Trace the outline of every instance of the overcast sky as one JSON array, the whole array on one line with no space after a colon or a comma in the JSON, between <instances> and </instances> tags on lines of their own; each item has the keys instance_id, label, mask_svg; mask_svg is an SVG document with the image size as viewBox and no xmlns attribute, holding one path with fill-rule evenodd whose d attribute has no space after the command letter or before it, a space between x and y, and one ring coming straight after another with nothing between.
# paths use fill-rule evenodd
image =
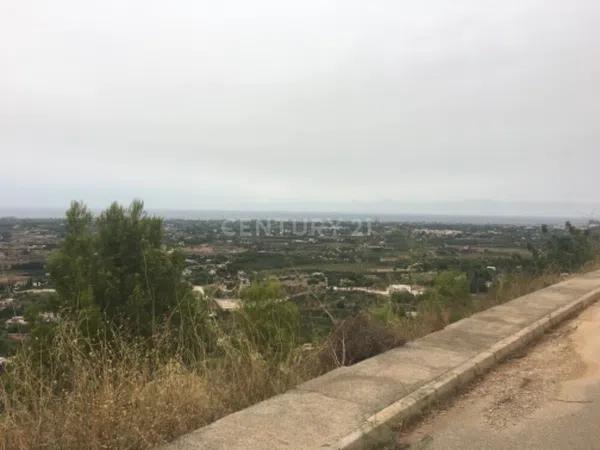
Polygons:
<instances>
[{"instance_id":1,"label":"overcast sky","mask_svg":"<svg viewBox=\"0 0 600 450\"><path fill-rule=\"evenodd\" d=\"M1 0L0 11L0 206L66 206L71 199L82 199L95 207L139 197L151 208L377 210L408 213L416 205L468 201L475 205L486 199L502 202L556 202L556 215L571 203L600 204L600 2L596 0L389 0L313 0L167 1L135 0Z\"/></svg>"}]
</instances>

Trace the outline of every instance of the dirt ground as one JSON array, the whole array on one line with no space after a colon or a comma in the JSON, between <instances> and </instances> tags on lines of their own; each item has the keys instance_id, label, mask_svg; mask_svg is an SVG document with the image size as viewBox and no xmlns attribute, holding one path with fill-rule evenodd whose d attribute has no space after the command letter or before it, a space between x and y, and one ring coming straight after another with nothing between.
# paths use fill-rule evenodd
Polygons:
<instances>
[{"instance_id":1,"label":"dirt ground","mask_svg":"<svg viewBox=\"0 0 600 450\"><path fill-rule=\"evenodd\" d=\"M395 444L387 448L404 449L461 448L460 441L464 441L462 448L476 448L469 444L469 435L486 442L486 448L501 448L502 437L521 433L527 435L526 423L535 424L536 429L547 427L552 431L554 418L566 415L576 415L579 409L594 402L587 395L590 386L600 383L600 303L590 307L579 316L561 325L548 333L535 344L505 362L474 383L465 391L443 404L438 405L421 419L398 432Z\"/></svg>"}]
</instances>

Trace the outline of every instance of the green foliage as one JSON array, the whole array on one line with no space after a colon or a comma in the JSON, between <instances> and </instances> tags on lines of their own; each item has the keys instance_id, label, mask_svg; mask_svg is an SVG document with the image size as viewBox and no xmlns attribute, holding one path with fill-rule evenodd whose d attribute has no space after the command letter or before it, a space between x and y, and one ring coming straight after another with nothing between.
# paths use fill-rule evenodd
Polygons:
<instances>
[{"instance_id":1,"label":"green foliage","mask_svg":"<svg viewBox=\"0 0 600 450\"><path fill-rule=\"evenodd\" d=\"M216 323L211 317L207 299L198 297L188 291L178 302L171 312L168 321L163 324L162 329L157 335L163 339L163 343L166 347L166 355L179 355L185 362L194 361L192 362L202 361L207 355L212 353L216 350L218 338L221 332Z\"/></svg>"},{"instance_id":2,"label":"green foliage","mask_svg":"<svg viewBox=\"0 0 600 450\"><path fill-rule=\"evenodd\" d=\"M398 315L402 313L401 308L396 305L390 301L386 301L380 305L376 305L369 310L371 317L376 321L381 324L388 325L394 324L398 319Z\"/></svg>"},{"instance_id":3,"label":"green foliage","mask_svg":"<svg viewBox=\"0 0 600 450\"><path fill-rule=\"evenodd\" d=\"M400 291L392 293L389 299L387 299L382 303L374 306L369 310L371 317L381 324L392 325L396 323L398 319L406 317L407 313L417 309L418 300L414 295L407 291Z\"/></svg>"},{"instance_id":4,"label":"green foliage","mask_svg":"<svg viewBox=\"0 0 600 450\"><path fill-rule=\"evenodd\" d=\"M67 213L67 232L63 246L51 259L48 266L51 277L56 286L60 301L60 311L83 322L85 328L93 332L100 328L103 320L119 326L125 326L136 335L149 336L155 331L158 323L166 320L181 299L186 296L190 288L182 282L181 273L184 267L184 257L179 253L165 251L162 247L163 229L161 219L146 216L142 201L134 201L128 209L114 203L93 222L92 215L83 204L74 201Z\"/></svg>"},{"instance_id":5,"label":"green foliage","mask_svg":"<svg viewBox=\"0 0 600 450\"><path fill-rule=\"evenodd\" d=\"M398 230L395 230L386 235L386 241L391 244L394 248L398 250L403 251L409 250L411 243L410 232L406 229L402 229Z\"/></svg>"},{"instance_id":6,"label":"green foliage","mask_svg":"<svg viewBox=\"0 0 600 450\"><path fill-rule=\"evenodd\" d=\"M263 354L268 355L276 359L284 358L292 352L298 344L300 324L300 318L297 306L284 298L283 290L279 282L271 280L256 283L247 288L242 292L243 306L235 315L236 322L243 336L247 339Z\"/></svg>"},{"instance_id":7,"label":"green foliage","mask_svg":"<svg viewBox=\"0 0 600 450\"><path fill-rule=\"evenodd\" d=\"M141 338L168 349L170 355L177 352L191 358L203 354L215 345L215 334L207 303L194 296L189 285L183 280L184 258L179 252L166 250L163 244L163 224L161 219L148 216L144 211L142 201L134 201L127 209L114 203L95 220L85 205L74 201L66 214L66 234L62 246L50 257L48 270L57 291L57 298L42 308L53 311L63 320L76 324L87 346L92 345L94 341L112 335L118 330L136 339ZM54 323L39 320L39 311L30 310L27 314L33 325L30 346L42 349L52 344Z\"/></svg>"},{"instance_id":8,"label":"green foliage","mask_svg":"<svg viewBox=\"0 0 600 450\"><path fill-rule=\"evenodd\" d=\"M86 206L78 202L72 202L70 207L66 214L66 235L61 249L50 257L48 264L48 270L59 294L64 310L70 312L95 309L89 290L90 270L94 251L91 227L93 218Z\"/></svg>"},{"instance_id":9,"label":"green foliage","mask_svg":"<svg viewBox=\"0 0 600 450\"><path fill-rule=\"evenodd\" d=\"M484 267L480 266L471 268L467 271L467 275L469 283L469 288L471 293L478 293L487 291L487 282L492 281L491 272Z\"/></svg>"},{"instance_id":10,"label":"green foliage","mask_svg":"<svg viewBox=\"0 0 600 450\"><path fill-rule=\"evenodd\" d=\"M593 259L597 249L597 240L590 234L589 230L582 230L575 227L570 222L566 222L564 231L550 231L547 226L542 226L542 234L544 239L540 248L537 248L530 243L528 247L532 254L538 270L552 269L562 271L573 272L578 270L587 262Z\"/></svg>"},{"instance_id":11,"label":"green foliage","mask_svg":"<svg viewBox=\"0 0 600 450\"><path fill-rule=\"evenodd\" d=\"M0 329L0 354L5 355L10 355L14 352L16 347L14 343L9 340L7 336L8 333L6 329Z\"/></svg>"},{"instance_id":12,"label":"green foliage","mask_svg":"<svg viewBox=\"0 0 600 450\"><path fill-rule=\"evenodd\" d=\"M433 296L435 300L446 307L455 308L467 308L472 305L472 301L469 287L469 283L466 274L454 271L446 271L438 274L434 281Z\"/></svg>"},{"instance_id":13,"label":"green foliage","mask_svg":"<svg viewBox=\"0 0 600 450\"><path fill-rule=\"evenodd\" d=\"M392 303L400 305L414 305L416 301L416 297L411 292L404 290L392 293L390 298Z\"/></svg>"},{"instance_id":14,"label":"green foliage","mask_svg":"<svg viewBox=\"0 0 600 450\"><path fill-rule=\"evenodd\" d=\"M281 284L275 280L268 280L255 283L243 290L240 295L245 304L250 304L266 302L273 300L279 300L285 297Z\"/></svg>"}]
</instances>

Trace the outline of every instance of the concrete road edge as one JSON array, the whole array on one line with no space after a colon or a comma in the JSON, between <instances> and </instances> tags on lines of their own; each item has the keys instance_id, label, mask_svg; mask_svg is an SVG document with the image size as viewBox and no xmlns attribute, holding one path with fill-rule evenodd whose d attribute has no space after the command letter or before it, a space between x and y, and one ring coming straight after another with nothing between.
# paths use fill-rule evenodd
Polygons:
<instances>
[{"instance_id":1,"label":"concrete road edge","mask_svg":"<svg viewBox=\"0 0 600 450\"><path fill-rule=\"evenodd\" d=\"M404 421L415 418L436 402L447 398L458 389L466 386L476 377L482 375L512 354L521 349L536 339L540 337L549 329L580 312L600 298L600 287L559 308L528 326L501 340L486 350L479 353L464 363L370 416L357 429L338 440L331 448L354 450L371 448L374 444L389 441L393 435L392 427L396 426Z\"/></svg>"}]
</instances>

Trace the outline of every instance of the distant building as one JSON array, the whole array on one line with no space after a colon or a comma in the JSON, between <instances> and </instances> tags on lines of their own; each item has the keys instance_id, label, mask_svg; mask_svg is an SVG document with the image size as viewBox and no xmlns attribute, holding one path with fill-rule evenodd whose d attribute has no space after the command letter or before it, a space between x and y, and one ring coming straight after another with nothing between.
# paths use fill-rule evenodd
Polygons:
<instances>
[{"instance_id":1,"label":"distant building","mask_svg":"<svg viewBox=\"0 0 600 450\"><path fill-rule=\"evenodd\" d=\"M405 284L393 284L388 286L387 291L388 294L391 295L395 293L403 292L407 292L411 294L416 296L425 294L425 288L418 286L413 286Z\"/></svg>"},{"instance_id":2,"label":"distant building","mask_svg":"<svg viewBox=\"0 0 600 450\"><path fill-rule=\"evenodd\" d=\"M14 298L5 298L7 299L0 300L0 310L3 310L7 308L12 304L14 303Z\"/></svg>"},{"instance_id":3,"label":"distant building","mask_svg":"<svg viewBox=\"0 0 600 450\"><path fill-rule=\"evenodd\" d=\"M251 284L250 280L247 274L243 271L238 271L237 274L238 286L238 290L240 291L247 287L249 287Z\"/></svg>"},{"instance_id":4,"label":"distant building","mask_svg":"<svg viewBox=\"0 0 600 450\"><path fill-rule=\"evenodd\" d=\"M27 325L27 323L24 318L23 316L15 316L5 321L6 326L17 325Z\"/></svg>"},{"instance_id":5,"label":"distant building","mask_svg":"<svg viewBox=\"0 0 600 450\"><path fill-rule=\"evenodd\" d=\"M420 234L438 237L455 237L461 235L462 231L458 230L448 229L439 229L423 228L413 230L414 234Z\"/></svg>"},{"instance_id":6,"label":"distant building","mask_svg":"<svg viewBox=\"0 0 600 450\"><path fill-rule=\"evenodd\" d=\"M201 296L205 296L205 292L203 287L199 285L194 285L193 288L193 292Z\"/></svg>"},{"instance_id":7,"label":"distant building","mask_svg":"<svg viewBox=\"0 0 600 450\"><path fill-rule=\"evenodd\" d=\"M329 286L328 285L328 279L324 273L322 272L313 272L310 276L308 280L308 284L313 285L321 285L325 287Z\"/></svg>"},{"instance_id":8,"label":"distant building","mask_svg":"<svg viewBox=\"0 0 600 450\"><path fill-rule=\"evenodd\" d=\"M30 294L45 294L56 293L56 290L51 288L45 288L41 289L31 289L23 290L19 291L20 295L25 293Z\"/></svg>"},{"instance_id":9,"label":"distant building","mask_svg":"<svg viewBox=\"0 0 600 450\"><path fill-rule=\"evenodd\" d=\"M237 298L218 298L220 299L214 298L214 302L218 309L223 312L230 312L238 310L241 308L241 300Z\"/></svg>"},{"instance_id":10,"label":"distant building","mask_svg":"<svg viewBox=\"0 0 600 450\"><path fill-rule=\"evenodd\" d=\"M57 316L52 312L42 312L38 314L40 315L39 316L42 321L49 323L56 322L57 320Z\"/></svg>"}]
</instances>

